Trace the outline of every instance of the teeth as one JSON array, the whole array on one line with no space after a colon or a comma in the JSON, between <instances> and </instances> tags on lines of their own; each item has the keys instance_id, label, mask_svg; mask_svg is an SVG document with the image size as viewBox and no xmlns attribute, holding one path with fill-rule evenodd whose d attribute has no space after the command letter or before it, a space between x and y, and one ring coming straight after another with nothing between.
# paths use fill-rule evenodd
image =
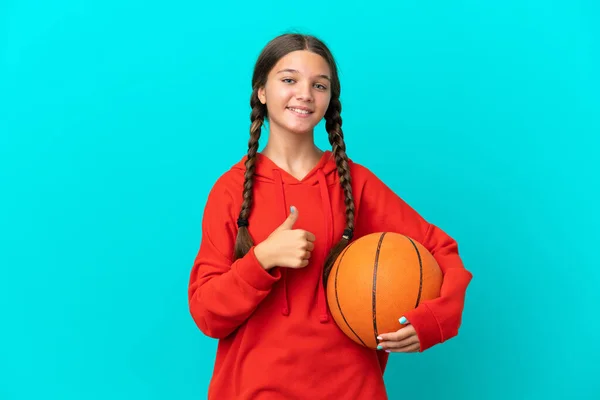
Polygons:
<instances>
[{"instance_id":1,"label":"teeth","mask_svg":"<svg viewBox=\"0 0 600 400\"><path fill-rule=\"evenodd\" d=\"M309 111L297 109L295 108L288 108L291 110L298 113L305 114L309 114Z\"/></svg>"}]
</instances>

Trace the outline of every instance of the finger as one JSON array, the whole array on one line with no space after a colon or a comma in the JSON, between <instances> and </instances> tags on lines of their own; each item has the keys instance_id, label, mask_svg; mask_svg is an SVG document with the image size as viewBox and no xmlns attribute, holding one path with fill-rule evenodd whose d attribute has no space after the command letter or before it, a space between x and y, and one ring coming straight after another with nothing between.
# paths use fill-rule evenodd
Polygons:
<instances>
[{"instance_id":1,"label":"finger","mask_svg":"<svg viewBox=\"0 0 600 400\"><path fill-rule=\"evenodd\" d=\"M311 255L311 252L309 251L305 251L305 255L304 253L303 259L307 260L310 259Z\"/></svg>"},{"instance_id":2,"label":"finger","mask_svg":"<svg viewBox=\"0 0 600 400\"><path fill-rule=\"evenodd\" d=\"M292 229L294 225L298 218L298 211L295 206L291 206L290 211L290 213L284 222L280 225L278 229L283 229L287 230Z\"/></svg>"},{"instance_id":3,"label":"finger","mask_svg":"<svg viewBox=\"0 0 600 400\"><path fill-rule=\"evenodd\" d=\"M400 353L408 353L419 352L420 350L420 345L421 344L417 343L416 344L412 344L401 348L391 349L390 348L389 352Z\"/></svg>"},{"instance_id":4,"label":"finger","mask_svg":"<svg viewBox=\"0 0 600 400\"><path fill-rule=\"evenodd\" d=\"M310 232L306 231L305 234L305 238L311 242L314 242L316 239L315 235Z\"/></svg>"},{"instance_id":5,"label":"finger","mask_svg":"<svg viewBox=\"0 0 600 400\"><path fill-rule=\"evenodd\" d=\"M314 243L310 242L307 241L305 247L305 249L309 251L313 251L314 247Z\"/></svg>"},{"instance_id":6,"label":"finger","mask_svg":"<svg viewBox=\"0 0 600 400\"><path fill-rule=\"evenodd\" d=\"M404 347L412 345L419 342L418 336L414 335L400 341L390 341L380 342L379 344L382 348L383 350L390 349L400 349Z\"/></svg>"},{"instance_id":7,"label":"finger","mask_svg":"<svg viewBox=\"0 0 600 400\"><path fill-rule=\"evenodd\" d=\"M380 334L377 338L381 341L400 341L405 339L411 336L416 333L413 326L409 324L395 332L389 333Z\"/></svg>"}]
</instances>

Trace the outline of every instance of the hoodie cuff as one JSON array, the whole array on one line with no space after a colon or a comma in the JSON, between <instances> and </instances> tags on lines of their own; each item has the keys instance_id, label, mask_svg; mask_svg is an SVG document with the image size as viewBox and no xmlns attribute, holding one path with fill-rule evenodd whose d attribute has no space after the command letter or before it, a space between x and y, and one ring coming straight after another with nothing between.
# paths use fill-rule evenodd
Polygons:
<instances>
[{"instance_id":1,"label":"hoodie cuff","mask_svg":"<svg viewBox=\"0 0 600 400\"><path fill-rule=\"evenodd\" d=\"M254 288L262 291L269 290L273 284L279 280L281 276L281 271L277 268L271 269L271 273L263 268L254 254L254 245L247 254L238 262L233 265L234 272L244 281Z\"/></svg>"},{"instance_id":2,"label":"hoodie cuff","mask_svg":"<svg viewBox=\"0 0 600 400\"><path fill-rule=\"evenodd\" d=\"M403 315L414 328L418 337L420 344L420 353L443 341L443 338L441 328L436 318L430 308L425 304L421 304L420 306L408 312Z\"/></svg>"}]
</instances>

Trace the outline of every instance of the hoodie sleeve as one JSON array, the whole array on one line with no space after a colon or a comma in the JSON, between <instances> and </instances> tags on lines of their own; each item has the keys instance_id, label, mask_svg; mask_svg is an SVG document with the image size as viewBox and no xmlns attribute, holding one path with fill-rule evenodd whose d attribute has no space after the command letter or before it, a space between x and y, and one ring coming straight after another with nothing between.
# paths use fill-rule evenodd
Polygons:
<instances>
[{"instance_id":1,"label":"hoodie sleeve","mask_svg":"<svg viewBox=\"0 0 600 400\"><path fill-rule=\"evenodd\" d=\"M466 270L459 255L456 241L439 228L428 222L372 173L366 170L367 178L360 192L360 201L357 209L356 238L375 232L397 232L408 236L424 245L437 261L443 274L443 279L440 296L438 298L422 302L419 306L403 315L414 327L421 344L420 352L457 335L461 323L467 286L472 278L472 274Z\"/></svg>"},{"instance_id":2,"label":"hoodie sleeve","mask_svg":"<svg viewBox=\"0 0 600 400\"><path fill-rule=\"evenodd\" d=\"M188 290L188 297L190 312L195 323L203 333L212 338L223 338L229 335L249 317L264 298L269 294L274 283L280 279L279 269L274 269L271 274L260 265L254 253L254 247L242 258L232 262L237 231L237 224L233 217L233 202L231 196L215 185L209 194L203 215L201 244L191 271Z\"/></svg>"}]
</instances>

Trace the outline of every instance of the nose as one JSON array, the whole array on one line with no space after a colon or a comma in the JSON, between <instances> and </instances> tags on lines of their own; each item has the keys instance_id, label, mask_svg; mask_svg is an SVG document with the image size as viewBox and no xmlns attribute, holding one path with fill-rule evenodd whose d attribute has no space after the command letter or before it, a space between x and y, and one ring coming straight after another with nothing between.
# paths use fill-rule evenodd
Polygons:
<instances>
[{"instance_id":1,"label":"nose","mask_svg":"<svg viewBox=\"0 0 600 400\"><path fill-rule=\"evenodd\" d=\"M312 86L310 82L304 82L297 85L296 86L297 90L296 95L296 99L300 101L310 102L314 101L313 100Z\"/></svg>"}]
</instances>

